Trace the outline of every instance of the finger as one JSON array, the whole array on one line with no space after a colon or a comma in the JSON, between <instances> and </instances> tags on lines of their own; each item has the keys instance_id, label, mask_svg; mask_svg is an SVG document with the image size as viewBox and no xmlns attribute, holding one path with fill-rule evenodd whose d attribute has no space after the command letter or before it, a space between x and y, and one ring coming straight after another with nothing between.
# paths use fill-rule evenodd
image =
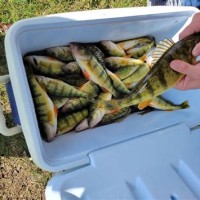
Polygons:
<instances>
[{"instance_id":1,"label":"finger","mask_svg":"<svg viewBox=\"0 0 200 200\"><path fill-rule=\"evenodd\" d=\"M200 32L200 22L199 24L200 17L200 13L196 13L193 17L193 18L190 24L180 33L179 38L180 40L186 37L195 33L196 33Z\"/></svg>"},{"instance_id":2,"label":"finger","mask_svg":"<svg viewBox=\"0 0 200 200\"><path fill-rule=\"evenodd\" d=\"M193 56L197 57L198 56L200 55L200 43L198 43L194 48L192 52Z\"/></svg>"},{"instance_id":3,"label":"finger","mask_svg":"<svg viewBox=\"0 0 200 200\"><path fill-rule=\"evenodd\" d=\"M190 77L196 79L200 79L199 76L200 78L200 64L192 65L183 61L179 60L175 60L170 63L170 67L176 71L189 76Z\"/></svg>"},{"instance_id":4,"label":"finger","mask_svg":"<svg viewBox=\"0 0 200 200\"><path fill-rule=\"evenodd\" d=\"M179 35L179 39L181 40L186 37L195 33L195 28L193 24L191 24L187 26Z\"/></svg>"},{"instance_id":5,"label":"finger","mask_svg":"<svg viewBox=\"0 0 200 200\"><path fill-rule=\"evenodd\" d=\"M194 89L199 89L200 87L200 80L190 79L190 78L188 79L184 77L184 78L177 83L174 87L175 88L179 90L183 90Z\"/></svg>"}]
</instances>

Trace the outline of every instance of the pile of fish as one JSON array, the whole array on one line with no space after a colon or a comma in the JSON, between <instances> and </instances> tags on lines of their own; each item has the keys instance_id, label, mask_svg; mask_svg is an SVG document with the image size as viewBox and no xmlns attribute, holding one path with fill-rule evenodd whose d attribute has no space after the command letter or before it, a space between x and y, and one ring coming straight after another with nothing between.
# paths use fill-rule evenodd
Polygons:
<instances>
[{"instance_id":1,"label":"pile of fish","mask_svg":"<svg viewBox=\"0 0 200 200\"><path fill-rule=\"evenodd\" d=\"M162 110L170 110L183 109L189 107L187 101L180 104L176 105L160 96L167 90L175 85L184 75L174 71L169 67L169 63L174 59L180 59L191 63L193 59L191 51L195 44L199 42L200 37L195 35L175 43L171 40L167 39L159 43L156 48L154 38L149 36L116 42L108 41L102 41L98 43L79 43L73 42L66 46L49 48L41 51L30 53L24 57L24 62L38 120L42 136L47 141L51 141L55 136L59 136L72 130L79 131L97 126L111 123L126 116L136 109L142 110L148 106Z\"/></svg>"}]
</instances>

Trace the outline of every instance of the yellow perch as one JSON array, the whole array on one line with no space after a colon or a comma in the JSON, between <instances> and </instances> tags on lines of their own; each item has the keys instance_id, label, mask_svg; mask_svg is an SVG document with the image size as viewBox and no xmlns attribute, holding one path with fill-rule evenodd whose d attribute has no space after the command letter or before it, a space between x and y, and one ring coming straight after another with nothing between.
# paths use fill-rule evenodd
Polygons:
<instances>
[{"instance_id":1,"label":"yellow perch","mask_svg":"<svg viewBox=\"0 0 200 200\"><path fill-rule=\"evenodd\" d=\"M25 62L26 63L32 67L34 71L35 71L43 75L51 75L49 76L64 75L65 73L65 68L67 68L67 64L53 58L46 56L39 56L33 55L31 56L27 56L24 58Z\"/></svg>"},{"instance_id":2,"label":"yellow perch","mask_svg":"<svg viewBox=\"0 0 200 200\"><path fill-rule=\"evenodd\" d=\"M60 118L58 120L58 131L56 135L57 136L61 135L70 131L76 127L80 122L88 116L88 110L86 109L81 110L83 111L78 111L73 113L64 115Z\"/></svg>"},{"instance_id":3,"label":"yellow perch","mask_svg":"<svg viewBox=\"0 0 200 200\"><path fill-rule=\"evenodd\" d=\"M185 61L189 63L193 62L194 58L192 55L192 51L196 44L200 42L200 32L199 34L195 34L175 43L171 40L166 40L160 44L155 52L159 52L159 48L163 55L159 56L153 67L141 81L135 85L130 94L125 97L125 98L104 102L104 106L106 106L106 109L115 111L128 106L136 105L142 102L146 102L146 105L148 105L152 99L160 95L172 87L176 85L177 82L181 80L185 75L177 72L170 68L170 64L172 60L177 59ZM163 54L163 47L166 50Z\"/></svg>"},{"instance_id":4,"label":"yellow perch","mask_svg":"<svg viewBox=\"0 0 200 200\"><path fill-rule=\"evenodd\" d=\"M58 96L63 97L83 97L89 99L90 99L90 96L87 94L66 83L63 83L65 82L59 80L37 75L38 76L35 76L38 81L47 91L50 95Z\"/></svg>"},{"instance_id":5,"label":"yellow perch","mask_svg":"<svg viewBox=\"0 0 200 200\"><path fill-rule=\"evenodd\" d=\"M71 43L70 46L70 48L75 59L81 68L83 73L88 80L91 80L97 84L105 91L107 91L111 93L116 97L118 96L118 94L112 83L112 81L108 74L107 74L106 70L101 61L91 49L91 47L83 44L77 43Z\"/></svg>"},{"instance_id":6,"label":"yellow perch","mask_svg":"<svg viewBox=\"0 0 200 200\"><path fill-rule=\"evenodd\" d=\"M32 73L30 69L27 69L27 73L30 86L36 111L36 113L38 117L38 121L40 126L41 132L42 135L45 140L50 141L55 137L57 129L57 108L56 108L44 89L41 87Z\"/></svg>"},{"instance_id":7,"label":"yellow perch","mask_svg":"<svg viewBox=\"0 0 200 200\"><path fill-rule=\"evenodd\" d=\"M154 100L153 98L149 104L149 106L160 110L170 111L175 110L188 108L189 107L188 102L189 101L184 101L183 103L179 104L175 104L172 102L160 96L155 97ZM138 107L140 110L140 105Z\"/></svg>"}]
</instances>

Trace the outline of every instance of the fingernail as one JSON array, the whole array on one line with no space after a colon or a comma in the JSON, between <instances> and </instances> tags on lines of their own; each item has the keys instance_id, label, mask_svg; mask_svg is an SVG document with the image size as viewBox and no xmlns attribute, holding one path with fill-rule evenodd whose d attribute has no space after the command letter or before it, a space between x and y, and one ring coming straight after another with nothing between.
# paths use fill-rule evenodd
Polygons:
<instances>
[{"instance_id":1,"label":"fingernail","mask_svg":"<svg viewBox=\"0 0 200 200\"><path fill-rule=\"evenodd\" d=\"M170 63L170 67L174 69L178 68L177 61L173 61Z\"/></svg>"},{"instance_id":2,"label":"fingernail","mask_svg":"<svg viewBox=\"0 0 200 200\"><path fill-rule=\"evenodd\" d=\"M198 51L195 47L195 50L194 48L192 52L193 56L197 57L198 55Z\"/></svg>"}]
</instances>

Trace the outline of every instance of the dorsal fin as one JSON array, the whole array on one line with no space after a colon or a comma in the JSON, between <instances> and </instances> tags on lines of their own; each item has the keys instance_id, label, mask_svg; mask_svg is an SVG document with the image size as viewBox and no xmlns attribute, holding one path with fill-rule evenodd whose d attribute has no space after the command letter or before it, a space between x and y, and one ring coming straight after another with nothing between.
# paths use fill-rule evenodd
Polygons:
<instances>
[{"instance_id":1,"label":"dorsal fin","mask_svg":"<svg viewBox=\"0 0 200 200\"><path fill-rule=\"evenodd\" d=\"M156 47L152 57L153 57L152 63L152 67L154 65L165 52L175 44L173 40L171 39L164 39L164 40L159 42L159 43Z\"/></svg>"}]
</instances>

